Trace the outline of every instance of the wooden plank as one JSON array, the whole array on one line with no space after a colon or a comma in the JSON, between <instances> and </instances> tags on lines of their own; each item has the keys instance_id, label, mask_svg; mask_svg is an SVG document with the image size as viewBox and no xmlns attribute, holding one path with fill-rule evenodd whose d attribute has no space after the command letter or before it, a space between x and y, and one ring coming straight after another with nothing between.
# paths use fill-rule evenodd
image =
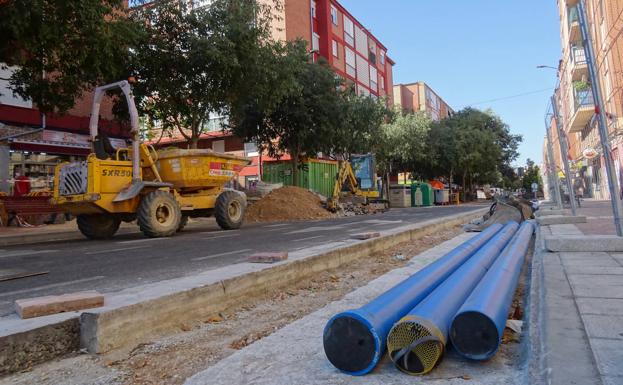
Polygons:
<instances>
[{"instance_id":1,"label":"wooden plank","mask_svg":"<svg viewBox=\"0 0 623 385\"><path fill-rule=\"evenodd\" d=\"M48 296L26 299L15 300L15 307L19 316L24 319L84 309L99 307L104 306L104 296L96 291L86 291L53 296Z\"/></svg>"}]
</instances>

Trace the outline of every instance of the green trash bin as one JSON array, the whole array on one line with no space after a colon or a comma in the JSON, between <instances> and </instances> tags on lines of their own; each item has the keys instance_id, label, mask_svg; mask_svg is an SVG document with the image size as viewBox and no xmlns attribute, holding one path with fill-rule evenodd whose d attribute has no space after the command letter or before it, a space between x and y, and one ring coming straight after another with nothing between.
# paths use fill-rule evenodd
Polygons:
<instances>
[{"instance_id":1,"label":"green trash bin","mask_svg":"<svg viewBox=\"0 0 623 385\"><path fill-rule=\"evenodd\" d=\"M421 188L419 182L412 182L411 187L411 207L419 207L423 206L423 196Z\"/></svg>"},{"instance_id":2,"label":"green trash bin","mask_svg":"<svg viewBox=\"0 0 623 385\"><path fill-rule=\"evenodd\" d=\"M420 183L420 188L422 192L422 200L423 206L431 206L435 203L434 202L433 190L431 185L427 183Z\"/></svg>"}]
</instances>

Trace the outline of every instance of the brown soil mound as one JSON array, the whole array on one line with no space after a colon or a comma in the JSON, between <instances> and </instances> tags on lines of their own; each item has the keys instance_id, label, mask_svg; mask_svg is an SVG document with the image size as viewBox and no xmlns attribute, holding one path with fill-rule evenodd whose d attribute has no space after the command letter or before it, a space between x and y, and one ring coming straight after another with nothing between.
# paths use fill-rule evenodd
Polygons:
<instances>
[{"instance_id":1,"label":"brown soil mound","mask_svg":"<svg viewBox=\"0 0 623 385\"><path fill-rule=\"evenodd\" d=\"M275 190L257 202L249 205L246 214L246 220L252 222L291 221L324 218L329 218L335 216L324 208L319 197L307 190L302 188L290 186L286 186Z\"/></svg>"}]
</instances>

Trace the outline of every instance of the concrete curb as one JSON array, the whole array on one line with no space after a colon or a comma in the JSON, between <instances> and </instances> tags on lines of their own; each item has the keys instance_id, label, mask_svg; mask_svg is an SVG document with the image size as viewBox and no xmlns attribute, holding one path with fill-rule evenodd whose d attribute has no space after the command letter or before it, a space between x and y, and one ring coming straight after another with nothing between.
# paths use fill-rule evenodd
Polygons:
<instances>
[{"instance_id":1,"label":"concrete curb","mask_svg":"<svg viewBox=\"0 0 623 385\"><path fill-rule=\"evenodd\" d=\"M537 218L538 224L542 226L560 224L567 224L586 223L588 219L584 216L576 216L554 215L549 216L542 216Z\"/></svg>"},{"instance_id":2,"label":"concrete curb","mask_svg":"<svg viewBox=\"0 0 623 385\"><path fill-rule=\"evenodd\" d=\"M75 351L77 346L86 347L90 353L105 353L113 350L138 344L179 329L180 324L204 319L208 316L236 305L240 299L259 294L269 290L285 286L300 279L341 265L345 263L385 249L398 243L410 241L482 216L488 209L477 209L469 212L393 229L382 233L381 237L363 241L350 240L321 246L304 254L291 253L289 260L269 265L245 263L229 266L229 277L222 268L206 272L195 276L171 280L129 289L106 296L106 307L78 313L51 316L45 325L45 317L34 319L31 324L18 323L12 327L0 327L0 374L7 374ZM65 322L80 326L80 333L49 333ZM39 355L18 355L19 351L46 352ZM69 341L56 350L50 348L65 340Z\"/></svg>"},{"instance_id":3,"label":"concrete curb","mask_svg":"<svg viewBox=\"0 0 623 385\"><path fill-rule=\"evenodd\" d=\"M623 252L623 238L613 235L592 235L588 236L572 235L550 235L544 237L545 249L554 252Z\"/></svg>"}]
</instances>

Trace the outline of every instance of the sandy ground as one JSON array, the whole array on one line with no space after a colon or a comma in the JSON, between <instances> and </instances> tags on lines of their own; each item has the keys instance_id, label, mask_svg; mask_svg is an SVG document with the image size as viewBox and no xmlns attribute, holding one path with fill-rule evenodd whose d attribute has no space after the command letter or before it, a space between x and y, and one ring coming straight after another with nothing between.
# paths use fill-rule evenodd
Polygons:
<instances>
[{"instance_id":1,"label":"sandy ground","mask_svg":"<svg viewBox=\"0 0 623 385\"><path fill-rule=\"evenodd\" d=\"M53 384L75 385L100 384L124 385L129 384L182 384L186 378L209 367L240 349L319 309L391 270L404 266L410 258L461 233L460 228L456 228L424 237L417 241L398 245L386 251L323 273L282 290L269 292L261 297L250 298L239 306L226 312L212 315L193 324L180 324L178 334L140 345L129 351L118 352L105 356L92 356L78 352L72 356L40 365L28 371L0 379L0 385Z\"/></svg>"}]
</instances>

